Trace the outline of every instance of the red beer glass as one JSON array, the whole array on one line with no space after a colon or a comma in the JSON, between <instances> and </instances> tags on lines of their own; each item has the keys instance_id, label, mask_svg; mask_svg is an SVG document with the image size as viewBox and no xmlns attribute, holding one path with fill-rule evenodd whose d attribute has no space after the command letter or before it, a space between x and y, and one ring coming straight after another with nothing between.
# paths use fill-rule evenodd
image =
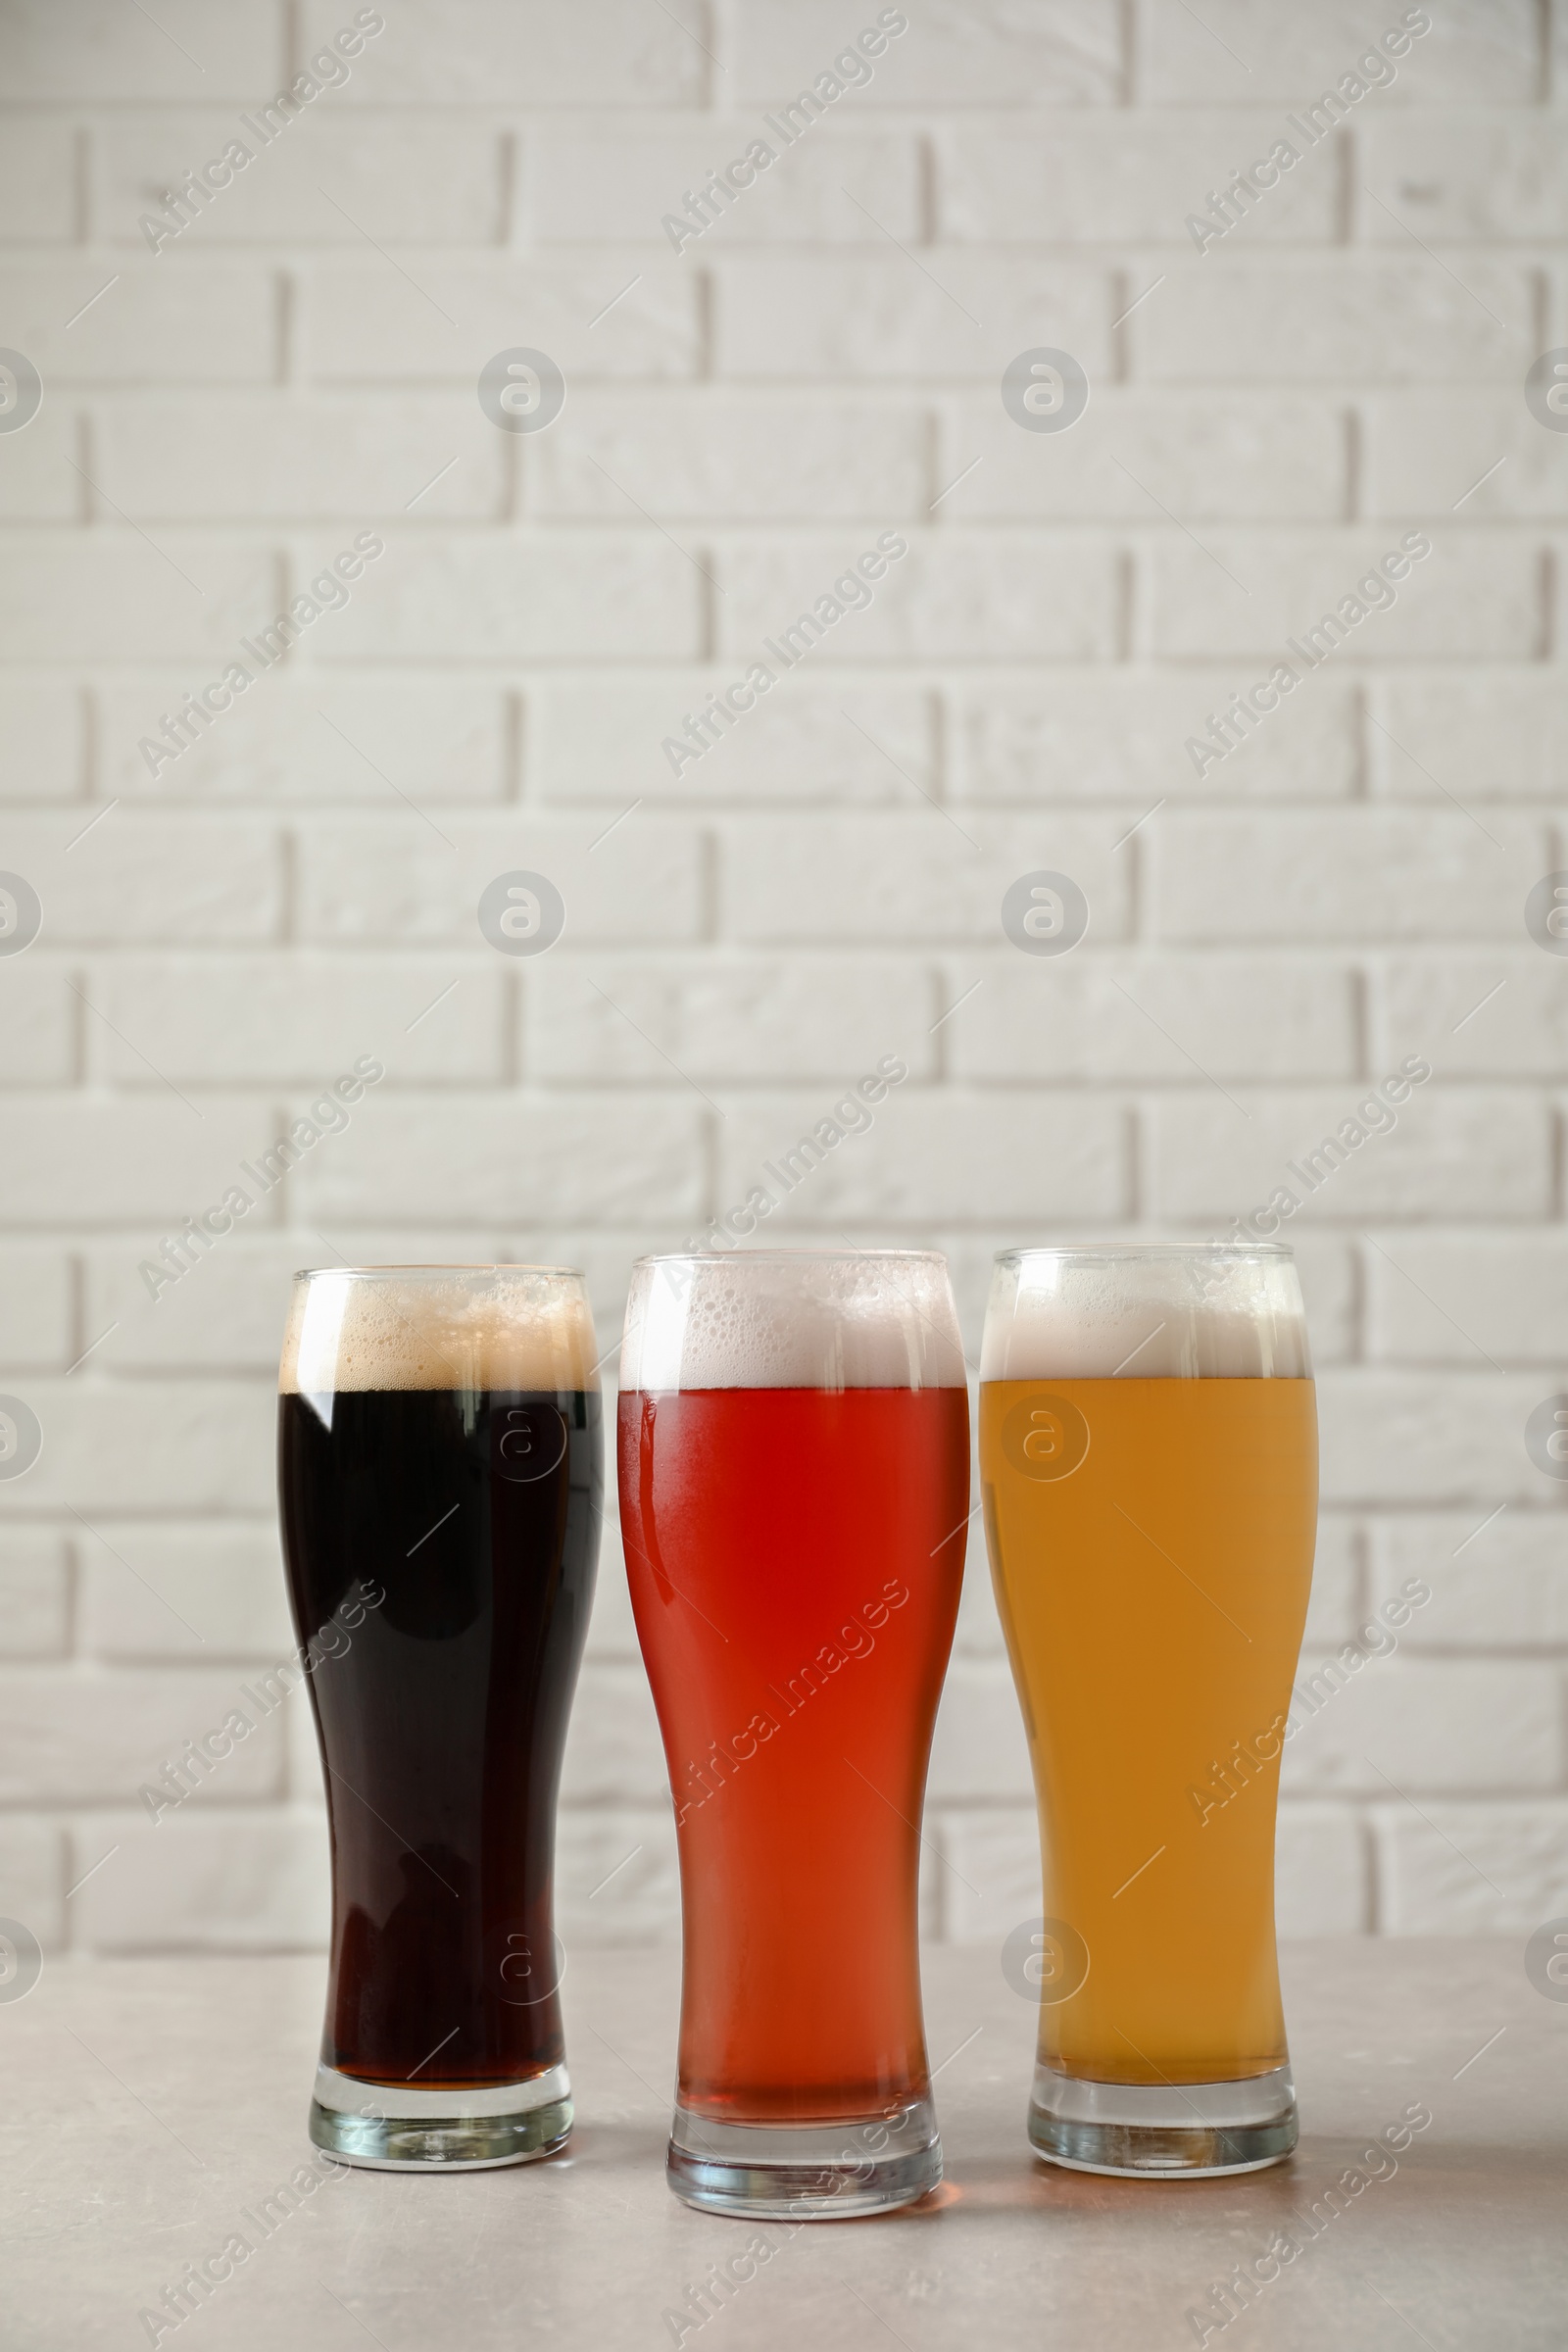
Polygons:
<instances>
[{"instance_id":1,"label":"red beer glass","mask_svg":"<svg viewBox=\"0 0 1568 2352\"><path fill-rule=\"evenodd\" d=\"M923 2034L917 1945L918 1831L934 1718L954 1632L965 1546L969 1486L968 1406L962 1354L945 1260L930 1253L753 1251L648 1258L637 1264L628 1308L618 1424L620 1507L632 1601L661 1724L676 1814L683 1900L683 1983L678 2085L668 2154L669 2184L687 2202L722 2213L835 2218L906 2205L937 2183L943 2170Z\"/></svg>"}]
</instances>

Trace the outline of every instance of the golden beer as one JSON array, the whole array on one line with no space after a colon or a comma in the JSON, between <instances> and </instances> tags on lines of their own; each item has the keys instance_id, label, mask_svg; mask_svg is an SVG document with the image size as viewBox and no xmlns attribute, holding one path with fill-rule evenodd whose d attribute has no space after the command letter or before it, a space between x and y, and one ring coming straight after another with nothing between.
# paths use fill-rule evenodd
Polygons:
<instances>
[{"instance_id":1,"label":"golden beer","mask_svg":"<svg viewBox=\"0 0 1568 2352\"><path fill-rule=\"evenodd\" d=\"M986 1367L1026 1376L981 1378L980 1444L984 1508L995 1588L1029 1739L1040 1813L1044 1886L1035 2141L1045 2154L1108 2170L1233 2170L1283 2155L1296 2134L1274 1942L1273 1855L1279 1760L1309 1591L1316 1517L1316 1406L1288 1254L1254 1278L1248 1260L1227 1270L1228 1312L1202 1291L1188 1252L1122 1256L1101 1253L1091 1283L1058 1266L1056 1288L1014 1310L1005 1347L988 1323ZM1143 1337L1134 1361L1118 1376L1111 1364Z\"/></svg>"}]
</instances>

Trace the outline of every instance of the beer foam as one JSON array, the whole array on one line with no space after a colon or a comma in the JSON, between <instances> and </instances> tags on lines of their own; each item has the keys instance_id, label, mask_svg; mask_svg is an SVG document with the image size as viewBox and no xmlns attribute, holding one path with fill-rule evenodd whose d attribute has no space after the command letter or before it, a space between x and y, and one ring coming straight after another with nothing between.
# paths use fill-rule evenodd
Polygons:
<instances>
[{"instance_id":1,"label":"beer foam","mask_svg":"<svg viewBox=\"0 0 1568 2352\"><path fill-rule=\"evenodd\" d=\"M858 1252L830 1256L808 1252L740 1250L644 1259L634 1269L619 1371L622 1390L929 1388L965 1386L965 1367L946 1263L938 1254L918 1252Z\"/></svg>"},{"instance_id":2,"label":"beer foam","mask_svg":"<svg viewBox=\"0 0 1568 2352\"><path fill-rule=\"evenodd\" d=\"M1304 1314L1293 1256L1285 1250L1150 1248L1023 1251L1002 1254L996 1264L982 1350L981 1380L1207 1377L1224 1378L1311 1377Z\"/></svg>"},{"instance_id":3,"label":"beer foam","mask_svg":"<svg viewBox=\"0 0 1568 2352\"><path fill-rule=\"evenodd\" d=\"M597 1345L582 1278L565 1270L526 1267L426 1269L390 1267L320 1271L297 1278L278 1377L280 1392L321 1396L354 1391L596 1391Z\"/></svg>"}]
</instances>

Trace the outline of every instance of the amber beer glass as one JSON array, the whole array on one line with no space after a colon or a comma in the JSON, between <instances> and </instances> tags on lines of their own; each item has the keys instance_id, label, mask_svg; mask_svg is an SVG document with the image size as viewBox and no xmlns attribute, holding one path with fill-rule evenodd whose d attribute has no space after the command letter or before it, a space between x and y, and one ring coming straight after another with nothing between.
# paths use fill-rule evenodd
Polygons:
<instances>
[{"instance_id":1,"label":"amber beer glass","mask_svg":"<svg viewBox=\"0 0 1568 2352\"><path fill-rule=\"evenodd\" d=\"M1298 2133L1274 1946L1273 1862L1279 1760L1308 1595L1316 1532L1316 1405L1298 1286L1288 1249L1192 1246L1010 1250L998 1257L985 1332L980 1397L982 1492L994 1581L1032 1752L1041 1829L1045 1899L1030 1971L1042 1984L1038 2055L1028 2128L1035 2150L1057 2163L1097 2172L1186 2175L1251 2171L1288 2155Z\"/></svg>"},{"instance_id":2,"label":"amber beer glass","mask_svg":"<svg viewBox=\"0 0 1568 2352\"><path fill-rule=\"evenodd\" d=\"M941 2180L942 2164L923 2033L917 1948L919 1827L932 1728L957 1612L968 1510L968 1413L963 1362L945 1261L925 1253L753 1251L642 1260L629 1298L618 1414L620 1510L632 1601L662 1733L676 1816L683 1900L684 1963L677 2091L668 2155L669 2184L691 2204L732 2214L842 2218L909 2203Z\"/></svg>"},{"instance_id":3,"label":"amber beer glass","mask_svg":"<svg viewBox=\"0 0 1568 2352\"><path fill-rule=\"evenodd\" d=\"M572 2125L551 1904L556 1802L567 1718L588 1617L599 1537L602 1432L592 1326L581 1277L564 1269L503 1267L375 1267L298 1276L280 1374L279 1487L288 1585L324 1765L332 1868L330 1970L323 2039L309 2121L312 2139L351 2162L382 2169L468 2168L517 2163L561 2147Z\"/></svg>"}]
</instances>

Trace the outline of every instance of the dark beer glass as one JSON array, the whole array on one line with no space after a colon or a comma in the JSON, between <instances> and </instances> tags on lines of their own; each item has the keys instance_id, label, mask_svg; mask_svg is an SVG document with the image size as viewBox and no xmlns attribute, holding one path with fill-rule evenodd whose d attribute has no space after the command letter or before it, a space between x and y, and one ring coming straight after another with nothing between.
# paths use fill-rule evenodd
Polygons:
<instances>
[{"instance_id":1,"label":"dark beer glass","mask_svg":"<svg viewBox=\"0 0 1568 2352\"><path fill-rule=\"evenodd\" d=\"M550 2154L572 2128L551 1904L555 1817L564 1735L588 1619L599 1538L603 1450L592 1321L579 1274L533 1267L390 1267L306 1272L297 1277L280 1373L279 1490L286 1573L324 1767L332 1860L331 1956L325 2024L309 2128L313 2140L348 2161L379 2169L488 2168Z\"/></svg>"}]
</instances>

